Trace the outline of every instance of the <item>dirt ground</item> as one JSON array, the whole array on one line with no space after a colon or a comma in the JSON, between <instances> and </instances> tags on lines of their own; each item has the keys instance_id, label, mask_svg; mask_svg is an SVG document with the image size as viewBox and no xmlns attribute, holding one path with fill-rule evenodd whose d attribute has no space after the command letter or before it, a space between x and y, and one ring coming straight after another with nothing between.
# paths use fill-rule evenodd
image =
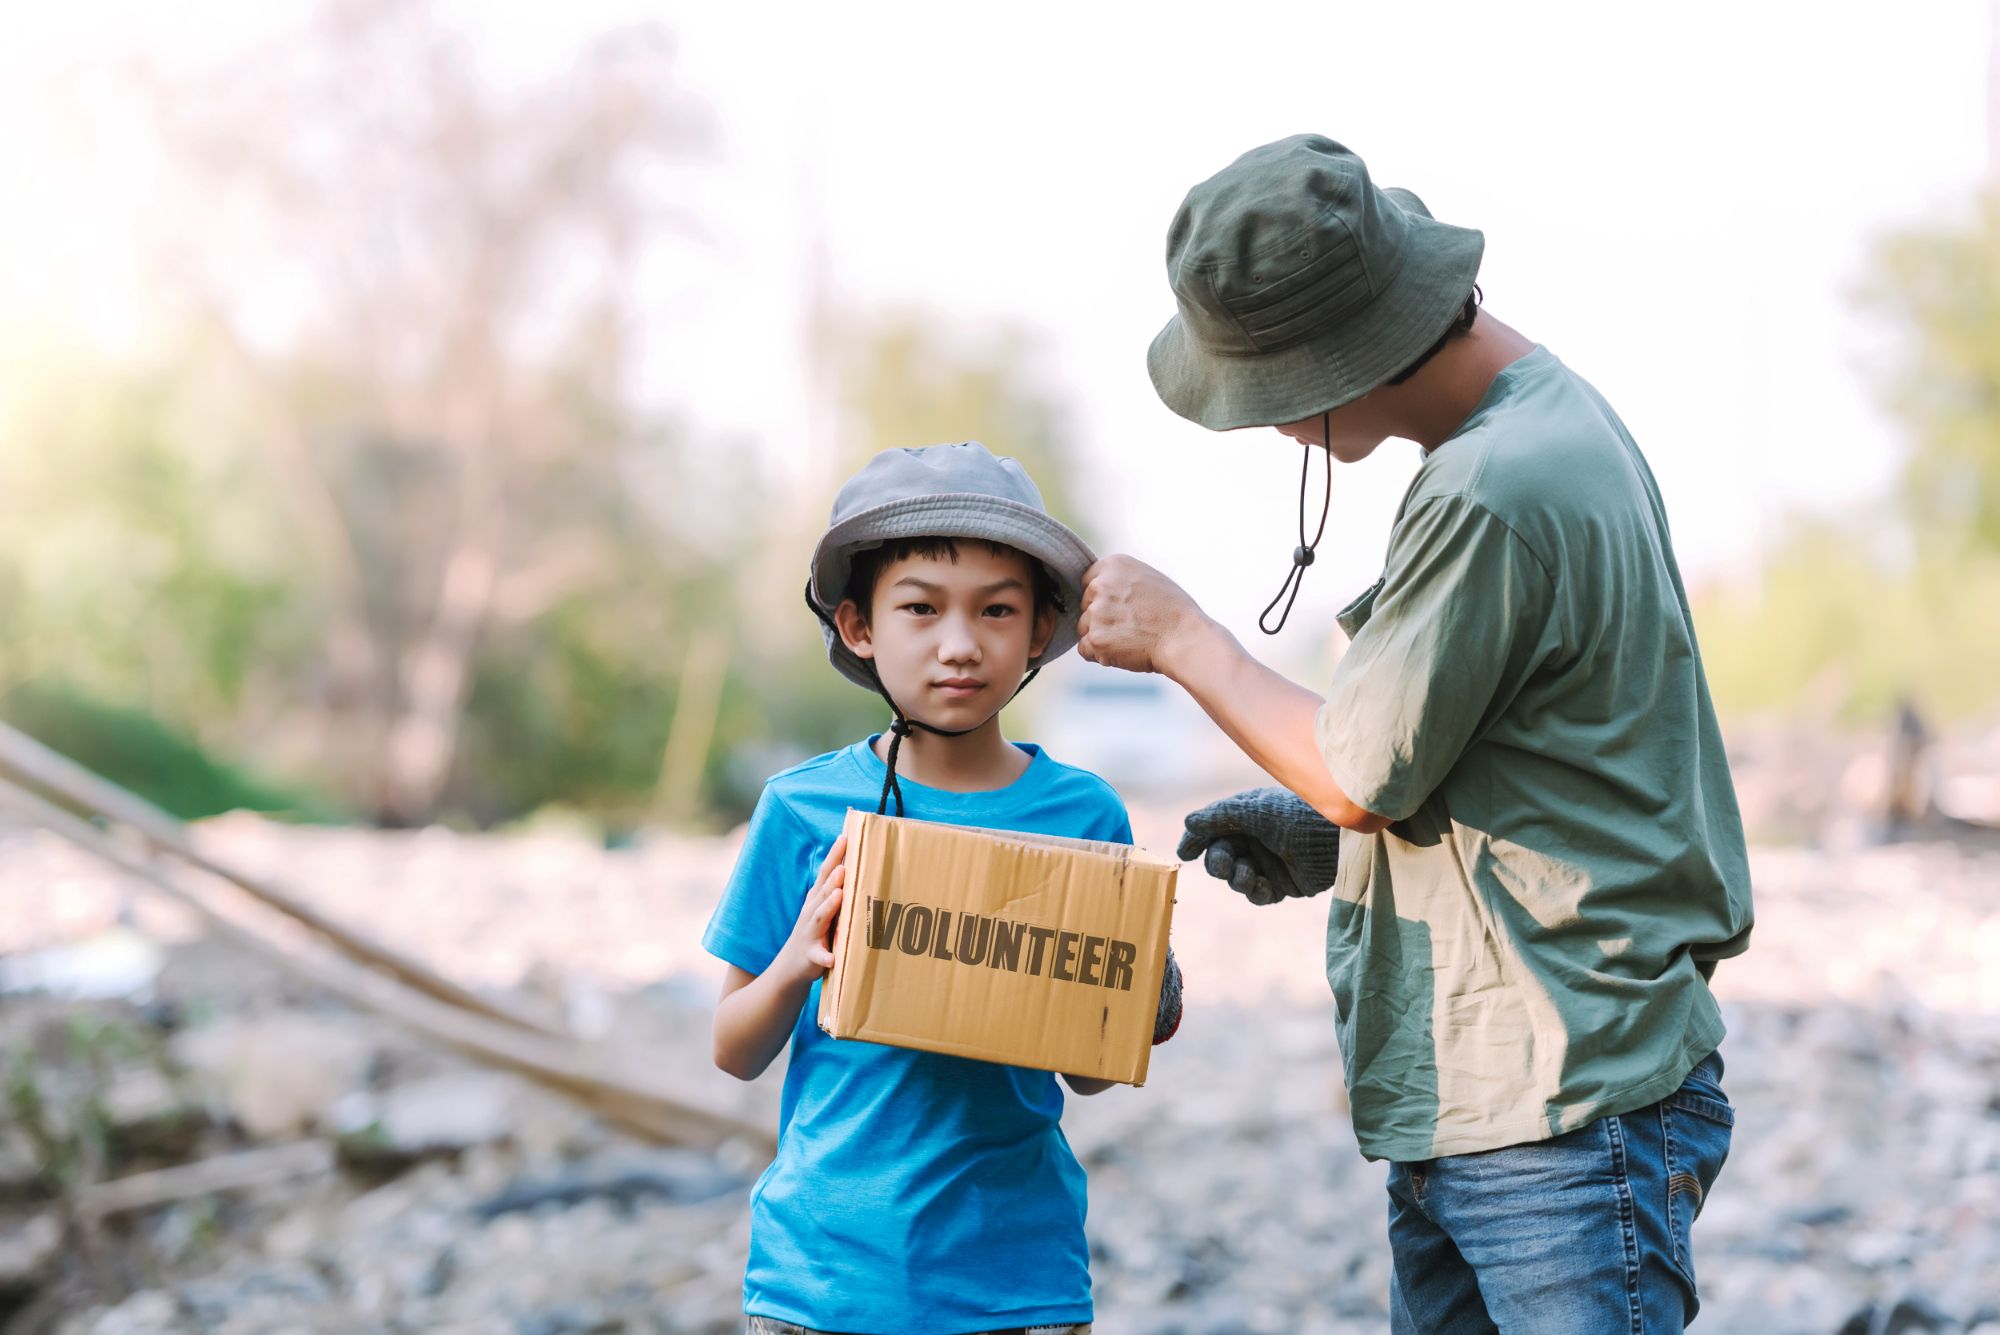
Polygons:
<instances>
[{"instance_id":1,"label":"dirt ground","mask_svg":"<svg viewBox=\"0 0 2000 1335\"><path fill-rule=\"evenodd\" d=\"M739 1143L713 1152L646 1147L518 1079L479 1070L202 937L193 923L44 833L0 829L0 1044L58 1106L107 1104L99 1175L258 1149L327 1146L292 1179L120 1214L96 1228L98 1256L72 1246L18 1119L0 1127L0 1309L16 1329L95 1333L199 1330L720 1331L736 1329L754 1151ZM1764 848L1754 854L1759 924L1752 952L1716 976L1729 1027L1727 1088L1741 1116L1731 1159L1694 1236L1705 1329L1756 1333L2000 1329L2000 851L1937 841L1831 850ZM1064 1126L1091 1176L1090 1228L1100 1330L1113 1332L1376 1331L1386 1329L1383 1169L1355 1151L1320 958L1324 905L1305 901L1256 910L1190 868L1173 931L1187 977L1187 1019L1145 1086L1072 1101ZM561 823L496 835L292 829L237 815L202 827L204 847L235 864L280 878L344 920L368 925L462 982L542 998L701 1104L774 1126L779 1072L742 1086L709 1066L707 1020L720 970L697 943L736 840L660 837L615 852ZM1139 842L1170 849L1184 804L1160 799L1134 807ZM78 1035L136 1033L137 1045Z\"/></svg>"}]
</instances>

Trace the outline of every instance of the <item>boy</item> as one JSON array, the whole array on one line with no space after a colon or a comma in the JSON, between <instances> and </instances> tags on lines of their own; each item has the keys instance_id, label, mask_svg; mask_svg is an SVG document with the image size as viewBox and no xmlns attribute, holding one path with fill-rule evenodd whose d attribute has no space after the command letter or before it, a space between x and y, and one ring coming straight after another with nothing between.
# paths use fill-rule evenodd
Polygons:
<instances>
[{"instance_id":1,"label":"boy","mask_svg":"<svg viewBox=\"0 0 2000 1335\"><path fill-rule=\"evenodd\" d=\"M1022 467L971 442L883 452L842 488L815 556L806 600L823 623L831 663L853 682L884 695L894 717L890 732L804 763L769 780L703 945L729 965L713 1026L716 1065L743 1080L757 1077L790 1040L777 1155L755 1187L744 1307L752 1333L1088 1331L1092 1320L1082 1171L1058 1126L1064 1099L1051 1073L854 1041L832 1041L816 1026L821 980L832 960L827 938L843 899L844 813L854 806L960 824L1130 843L1130 827L1120 801L1104 781L1002 737L997 715L1029 675L1076 643L1074 612L1092 552L1047 511ZM1179 975L1170 955L1155 1042L1179 1023ZM1063 1076L1076 1094L1096 1094L1110 1082Z\"/></svg>"}]
</instances>

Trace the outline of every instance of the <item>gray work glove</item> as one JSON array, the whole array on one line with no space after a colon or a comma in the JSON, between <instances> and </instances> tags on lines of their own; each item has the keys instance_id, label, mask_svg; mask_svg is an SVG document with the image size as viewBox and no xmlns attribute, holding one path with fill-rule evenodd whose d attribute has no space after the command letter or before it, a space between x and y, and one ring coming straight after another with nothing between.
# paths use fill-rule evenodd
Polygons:
<instances>
[{"instance_id":1,"label":"gray work glove","mask_svg":"<svg viewBox=\"0 0 2000 1335\"><path fill-rule=\"evenodd\" d=\"M1182 1020L1183 977L1171 947L1169 947L1164 968L1160 995L1156 1012L1156 1021L1152 1043L1156 1045L1166 1042L1177 1030Z\"/></svg>"},{"instance_id":2,"label":"gray work glove","mask_svg":"<svg viewBox=\"0 0 2000 1335\"><path fill-rule=\"evenodd\" d=\"M1288 897L1310 897L1329 889L1337 876L1340 829L1291 792L1281 787L1263 787L1239 793L1188 814L1177 854L1185 861L1205 853L1204 866L1210 875L1225 882L1255 905L1267 905Z\"/></svg>"}]
</instances>

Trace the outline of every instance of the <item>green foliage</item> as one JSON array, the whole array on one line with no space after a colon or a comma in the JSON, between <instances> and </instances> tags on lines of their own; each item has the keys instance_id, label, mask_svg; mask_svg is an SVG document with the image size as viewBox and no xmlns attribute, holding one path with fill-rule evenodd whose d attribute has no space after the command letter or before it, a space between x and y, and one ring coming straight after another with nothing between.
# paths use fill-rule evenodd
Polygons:
<instances>
[{"instance_id":1,"label":"green foliage","mask_svg":"<svg viewBox=\"0 0 2000 1335\"><path fill-rule=\"evenodd\" d=\"M2000 470L2000 200L1986 199L1961 226L1912 231L1880 245L1861 299L1896 331L1901 351L1883 386L1886 399L1908 429L1908 451L1894 511L1795 523L1754 584L1708 590L1694 602L1705 658L1717 702L1725 711L1831 712L1850 721L1880 720L1905 698L1942 717L1969 716L2000 704Z\"/></svg>"},{"instance_id":2,"label":"green foliage","mask_svg":"<svg viewBox=\"0 0 2000 1335\"><path fill-rule=\"evenodd\" d=\"M767 777L803 760L842 747L886 728L891 715L882 700L839 675L829 664L816 624L802 605L797 614L813 629L809 639L800 625L787 627L772 639L763 656L733 679L725 695L708 782L711 808L725 820L740 819L750 811Z\"/></svg>"},{"instance_id":3,"label":"green foliage","mask_svg":"<svg viewBox=\"0 0 2000 1335\"><path fill-rule=\"evenodd\" d=\"M35 1155L36 1165L48 1195L58 1195L74 1186L81 1174L81 1139L56 1124L44 1092L42 1067L34 1054L25 1048L0 1054L0 1089L7 1118L27 1139Z\"/></svg>"},{"instance_id":4,"label":"green foliage","mask_svg":"<svg viewBox=\"0 0 2000 1335\"><path fill-rule=\"evenodd\" d=\"M185 820L243 807L321 820L338 814L326 797L257 780L217 755L236 751L270 721L257 706L271 682L301 671L306 655L300 608L309 601L305 568L294 559L240 452L198 441L182 376L166 368L132 371L73 362L30 366L15 388L24 395L0 423L0 718Z\"/></svg>"},{"instance_id":5,"label":"green foliage","mask_svg":"<svg viewBox=\"0 0 2000 1335\"><path fill-rule=\"evenodd\" d=\"M674 698L656 647L666 641L663 617L623 618L605 604L616 600L600 595L570 600L541 619L487 645L480 656L467 709L467 727L446 804L482 824L511 818L555 802L591 811L613 825L642 819L657 776Z\"/></svg>"},{"instance_id":6,"label":"green foliage","mask_svg":"<svg viewBox=\"0 0 2000 1335\"><path fill-rule=\"evenodd\" d=\"M83 364L14 367L17 398L0 417L0 717L186 820L240 807L314 820L365 810L327 755L349 718L326 663L333 613L327 584L284 493L286 483L200 376L173 365L140 370ZM715 825L742 818L770 773L884 727L885 706L832 671L797 588L829 496L803 498L812 520L770 502L778 484L750 469L713 469L709 445L635 414L579 381L563 400L569 431L592 445L543 460L510 513L527 555L474 645L457 751L434 816L478 824L510 821L548 804L578 809L616 831L658 818L663 752L682 701L690 647L701 634L720 634L728 657L693 817ZM1017 335L971 349L904 315L845 337L838 367L849 466L881 447L974 437L1025 462L1057 512L1079 524L1060 399L1036 379L1034 345ZM441 499L438 456L393 437L329 430L312 438L353 529L370 624L391 648L424 609L411 568L434 560ZM311 423L362 420L337 379L317 380Z\"/></svg>"},{"instance_id":7,"label":"green foliage","mask_svg":"<svg viewBox=\"0 0 2000 1335\"><path fill-rule=\"evenodd\" d=\"M132 1166L134 1146L121 1142L106 1103L120 1071L142 1064L158 1071L178 1098L173 1120L181 1120L194 1102L179 1070L171 1064L157 1033L127 1015L86 1008L69 1013L36 1044L23 1043L0 1052L0 1114L23 1135L32 1151L43 1190L50 1196L67 1194Z\"/></svg>"},{"instance_id":8,"label":"green foliage","mask_svg":"<svg viewBox=\"0 0 2000 1335\"><path fill-rule=\"evenodd\" d=\"M970 344L939 323L904 311L861 324L839 335L837 361L842 401L853 427L844 457L850 472L882 449L978 439L996 454L1018 458L1038 485L1051 512L1089 538L1089 520L1076 489L1074 438L1063 403L1039 372L1037 340L1021 329L1007 328L982 343Z\"/></svg>"},{"instance_id":9,"label":"green foliage","mask_svg":"<svg viewBox=\"0 0 2000 1335\"><path fill-rule=\"evenodd\" d=\"M192 820L236 809L249 809L308 821L334 821L343 816L331 800L319 794L293 790L252 777L240 769L213 758L194 741L141 710L109 704L67 686L37 680L0 695L0 719L180 819Z\"/></svg>"},{"instance_id":10,"label":"green foliage","mask_svg":"<svg viewBox=\"0 0 2000 1335\"><path fill-rule=\"evenodd\" d=\"M2000 553L2000 196L1981 200L1968 224L1908 233L1888 240L1878 251L1876 276L1864 293L1865 304L1890 318L1903 336L1904 354L1887 382L1889 401L1911 430L1911 447L1904 474L1903 506L1924 544Z\"/></svg>"},{"instance_id":11,"label":"green foliage","mask_svg":"<svg viewBox=\"0 0 2000 1335\"><path fill-rule=\"evenodd\" d=\"M186 406L175 373L165 370L130 372L90 366L24 366L27 400L0 423L0 687L42 676L180 720L229 718L247 705L246 689L260 660L299 649L296 619L288 603L302 574L236 451L198 447L184 423Z\"/></svg>"},{"instance_id":12,"label":"green foliage","mask_svg":"<svg viewBox=\"0 0 2000 1335\"><path fill-rule=\"evenodd\" d=\"M0 347L0 714L184 817L242 805L315 815L328 803L387 822L512 820L547 804L577 809L616 828L659 818L733 820L772 770L881 726L883 706L830 671L796 584L817 529L779 479L755 476L742 443L705 440L648 412L636 391L656 350L636 345L645 272L687 236L680 168L709 132L662 32L648 24L599 34L546 80L495 80L445 13L421 0L328 0L319 19L201 72L155 72L136 124L160 152L161 196L134 241L173 264L175 312L188 318L169 357L150 367L62 364L43 346ZM1065 415L1022 333L966 344L919 317L900 315L843 328L816 351L837 386L848 463L884 447L976 438L1027 463L1057 514L1079 524ZM395 88L396 98L355 98L355 88Z\"/></svg>"},{"instance_id":13,"label":"green foliage","mask_svg":"<svg viewBox=\"0 0 2000 1335\"><path fill-rule=\"evenodd\" d=\"M2000 618L1976 612L2000 606L2000 559L1968 556L1950 564L1894 562L1855 540L1855 532L1884 525L1822 521L1799 521L1753 584L1714 588L1695 598L1694 609L1706 668L1717 705L1731 714L1828 713L1849 723L1880 721L1906 698L1945 718L1974 714L1993 705L1997 695L1995 665L2000 663Z\"/></svg>"}]
</instances>

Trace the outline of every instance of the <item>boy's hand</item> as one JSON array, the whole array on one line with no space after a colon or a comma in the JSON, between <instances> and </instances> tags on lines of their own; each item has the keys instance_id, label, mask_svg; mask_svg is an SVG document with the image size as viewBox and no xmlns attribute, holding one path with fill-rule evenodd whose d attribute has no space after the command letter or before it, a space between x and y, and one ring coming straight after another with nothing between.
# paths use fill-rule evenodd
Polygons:
<instances>
[{"instance_id":1,"label":"boy's hand","mask_svg":"<svg viewBox=\"0 0 2000 1335\"><path fill-rule=\"evenodd\" d=\"M815 883L806 896L791 934L772 967L784 976L808 984L824 975L834 962L829 940L844 896L844 860L847 840L843 834L834 843L821 866Z\"/></svg>"},{"instance_id":2,"label":"boy's hand","mask_svg":"<svg viewBox=\"0 0 2000 1335\"><path fill-rule=\"evenodd\" d=\"M732 964L724 980L713 1023L714 1060L718 1068L745 1081L757 1078L780 1052L793 1031L813 983L827 972L834 960L828 941L844 896L845 837L835 840L804 900L796 924L768 968L754 975Z\"/></svg>"},{"instance_id":3,"label":"boy's hand","mask_svg":"<svg viewBox=\"0 0 2000 1335\"><path fill-rule=\"evenodd\" d=\"M1204 868L1254 904L1266 905L1287 897L1309 897L1329 889L1337 875L1340 829L1286 788L1264 787L1236 794L1187 815L1178 854L1185 860L1204 855Z\"/></svg>"}]
</instances>

